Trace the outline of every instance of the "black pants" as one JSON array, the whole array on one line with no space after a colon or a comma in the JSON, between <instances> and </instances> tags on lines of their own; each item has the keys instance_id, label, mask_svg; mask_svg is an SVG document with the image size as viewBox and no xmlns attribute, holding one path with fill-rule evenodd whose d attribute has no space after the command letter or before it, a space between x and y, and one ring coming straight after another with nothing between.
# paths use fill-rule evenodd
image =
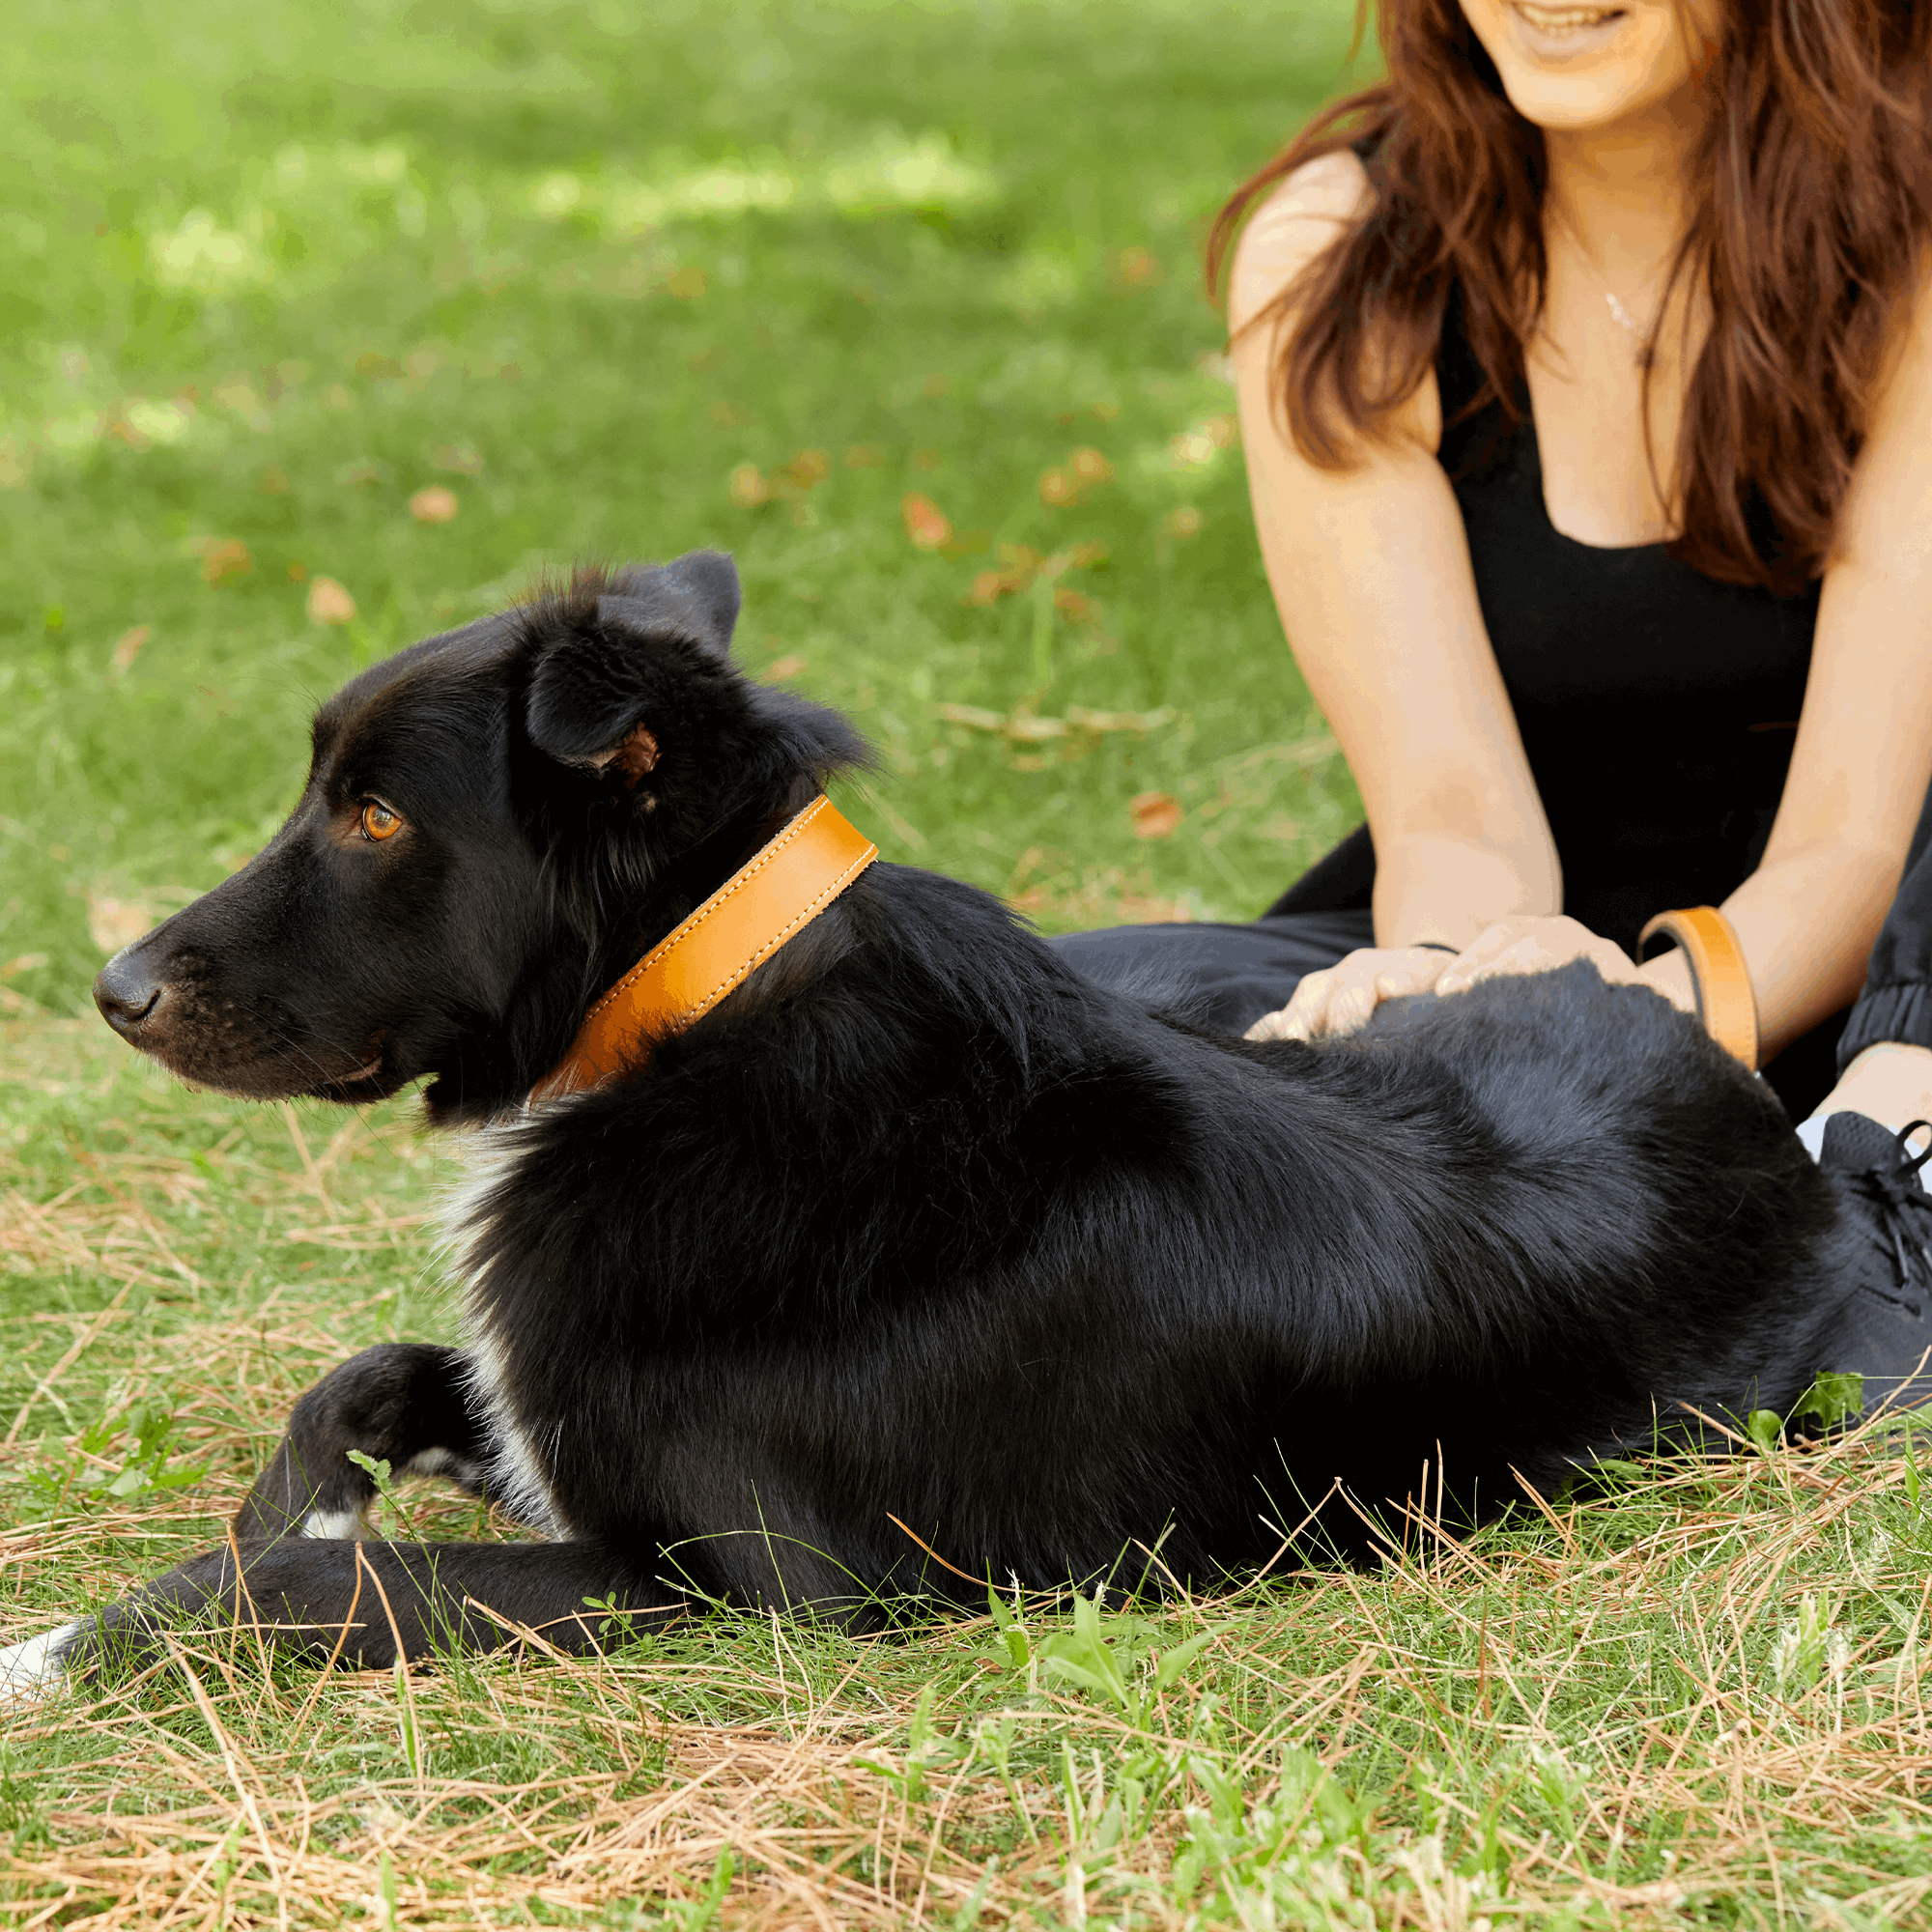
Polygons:
<instances>
[{"instance_id":1,"label":"black pants","mask_svg":"<svg viewBox=\"0 0 1932 1932\"><path fill-rule=\"evenodd\" d=\"M1374 863L1363 833L1321 861L1264 916L1247 923L1147 924L1067 935L1052 941L1069 962L1090 975L1155 987L1183 999L1202 1025L1238 1035L1263 1015L1286 1005L1303 975L1334 965L1350 952L1375 944L1360 873ZM1812 1113L1849 1059L1869 1044L1889 1040L1932 1048L1932 794L1928 796L1912 841L1901 883L1872 952L1863 992L1854 1007L1778 1056L1764 1072L1795 1122Z\"/></svg>"}]
</instances>

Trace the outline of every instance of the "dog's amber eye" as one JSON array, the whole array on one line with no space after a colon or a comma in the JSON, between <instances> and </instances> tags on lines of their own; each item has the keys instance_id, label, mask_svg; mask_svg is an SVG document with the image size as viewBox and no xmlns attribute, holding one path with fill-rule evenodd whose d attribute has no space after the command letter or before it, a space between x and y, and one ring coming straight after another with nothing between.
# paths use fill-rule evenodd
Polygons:
<instances>
[{"instance_id":1,"label":"dog's amber eye","mask_svg":"<svg viewBox=\"0 0 1932 1932\"><path fill-rule=\"evenodd\" d=\"M360 815L360 825L363 835L373 840L384 840L401 829L403 822L398 814L379 802L371 801L363 805Z\"/></svg>"}]
</instances>

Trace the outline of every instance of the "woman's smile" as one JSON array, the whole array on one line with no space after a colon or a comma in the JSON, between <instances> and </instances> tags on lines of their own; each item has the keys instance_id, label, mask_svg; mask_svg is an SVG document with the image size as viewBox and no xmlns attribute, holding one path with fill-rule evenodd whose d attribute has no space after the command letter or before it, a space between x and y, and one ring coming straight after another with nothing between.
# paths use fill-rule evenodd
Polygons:
<instances>
[{"instance_id":1,"label":"woman's smile","mask_svg":"<svg viewBox=\"0 0 1932 1932\"><path fill-rule=\"evenodd\" d=\"M1563 59L1598 52L1609 44L1630 16L1626 8L1596 5L1540 5L1537 0L1509 0L1518 37L1526 52L1543 59Z\"/></svg>"},{"instance_id":2,"label":"woman's smile","mask_svg":"<svg viewBox=\"0 0 1932 1932\"><path fill-rule=\"evenodd\" d=\"M1600 131L1618 122L1631 126L1662 107L1674 120L1693 111L1693 48L1713 40L1722 12L1718 0L1458 0L1459 10L1494 64L1506 94L1519 112L1549 133Z\"/></svg>"}]
</instances>

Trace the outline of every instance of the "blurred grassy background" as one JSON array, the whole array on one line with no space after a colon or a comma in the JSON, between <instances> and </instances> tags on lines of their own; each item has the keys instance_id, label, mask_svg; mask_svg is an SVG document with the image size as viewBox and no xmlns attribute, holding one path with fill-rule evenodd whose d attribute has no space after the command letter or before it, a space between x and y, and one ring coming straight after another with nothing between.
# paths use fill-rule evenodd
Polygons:
<instances>
[{"instance_id":1,"label":"blurred grassy background","mask_svg":"<svg viewBox=\"0 0 1932 1932\"><path fill-rule=\"evenodd\" d=\"M299 788L306 712L354 667L504 600L552 564L728 547L745 574L744 660L850 711L886 754L882 776L852 806L887 851L1002 890L1051 929L1125 918L1252 915L1350 821L1354 797L1285 650L1252 542L1217 317L1200 293L1199 245L1218 201L1345 73L1350 0L1243 6L1026 0L726 4L198 4L15 0L0 59L10 128L0 255L0 1002L76 1012L101 956L252 852Z\"/></svg>"}]
</instances>

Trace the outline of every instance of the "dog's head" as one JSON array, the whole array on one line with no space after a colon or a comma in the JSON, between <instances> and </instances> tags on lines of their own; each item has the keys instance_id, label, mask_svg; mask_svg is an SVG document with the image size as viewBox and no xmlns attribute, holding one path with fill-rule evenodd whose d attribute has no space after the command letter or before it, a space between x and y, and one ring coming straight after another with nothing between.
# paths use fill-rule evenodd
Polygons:
<instances>
[{"instance_id":1,"label":"dog's head","mask_svg":"<svg viewBox=\"0 0 1932 1932\"><path fill-rule=\"evenodd\" d=\"M746 679L728 654L740 589L729 558L700 551L665 566L580 574L568 591L417 644L356 677L316 714L308 781L290 818L246 867L109 961L95 984L96 1003L117 1033L185 1079L242 1096L370 1100L435 1073L426 1100L438 1119L485 1113L518 1100L565 1050L589 1001L724 878L836 768L864 760L864 745L838 715Z\"/></svg>"}]
</instances>

